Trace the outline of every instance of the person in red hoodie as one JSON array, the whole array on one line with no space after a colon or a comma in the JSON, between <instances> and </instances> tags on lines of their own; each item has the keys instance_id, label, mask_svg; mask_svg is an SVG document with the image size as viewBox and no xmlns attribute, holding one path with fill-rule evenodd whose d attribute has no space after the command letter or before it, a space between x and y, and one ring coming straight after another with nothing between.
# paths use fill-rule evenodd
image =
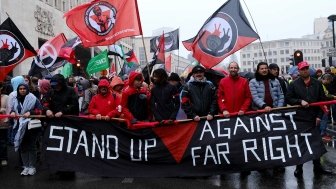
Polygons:
<instances>
[{"instance_id":1,"label":"person in red hoodie","mask_svg":"<svg viewBox=\"0 0 336 189\"><path fill-rule=\"evenodd\" d=\"M110 92L109 88L109 84L108 80L104 79L103 79L99 81L97 93L92 99L90 102L89 107L89 114L94 115L97 117L95 118L99 120L101 119L108 120L113 117L117 117L121 111L122 110L118 111L116 95L114 95Z\"/></svg>"},{"instance_id":2,"label":"person in red hoodie","mask_svg":"<svg viewBox=\"0 0 336 189\"><path fill-rule=\"evenodd\" d=\"M114 76L110 84L112 94L114 94L119 98L117 98L118 100L117 105L120 105L121 101L120 103L122 95L122 91L125 85L121 78L117 76Z\"/></svg>"},{"instance_id":3,"label":"person in red hoodie","mask_svg":"<svg viewBox=\"0 0 336 189\"><path fill-rule=\"evenodd\" d=\"M251 94L248 81L238 75L239 67L237 62L231 62L228 67L229 73L229 77L224 78L220 81L217 93L218 98L218 102L220 113L223 113L224 117L229 117L230 113L238 112L238 115L243 115L250 107L252 100Z\"/></svg>"},{"instance_id":4,"label":"person in red hoodie","mask_svg":"<svg viewBox=\"0 0 336 189\"><path fill-rule=\"evenodd\" d=\"M127 120L130 120L131 123L135 123L137 121L148 121L150 116L149 113L149 105L150 93L148 89L143 87L143 83L144 79L141 73L135 72L134 71L130 73L129 78L128 85L124 90L122 94L122 98L121 103L123 111Z\"/></svg>"}]
</instances>

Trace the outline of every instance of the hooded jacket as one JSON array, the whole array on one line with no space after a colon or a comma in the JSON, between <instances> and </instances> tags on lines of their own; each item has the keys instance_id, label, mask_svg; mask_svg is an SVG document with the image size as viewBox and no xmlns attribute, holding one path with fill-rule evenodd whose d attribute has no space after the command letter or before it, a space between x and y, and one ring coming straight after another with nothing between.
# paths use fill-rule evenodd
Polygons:
<instances>
[{"instance_id":1,"label":"hooded jacket","mask_svg":"<svg viewBox=\"0 0 336 189\"><path fill-rule=\"evenodd\" d=\"M131 72L129 76L128 86L125 89L122 94L122 97L121 104L126 113L125 116L130 116L129 119L134 120L134 119L139 120L148 120L149 118L149 107L150 93L148 90L143 87L139 88L135 88L134 86L134 82L136 77L143 74L136 72Z\"/></svg>"},{"instance_id":2,"label":"hooded jacket","mask_svg":"<svg viewBox=\"0 0 336 189\"><path fill-rule=\"evenodd\" d=\"M79 115L79 110L78 97L76 93L72 87L67 86L66 81L63 75L59 74L55 74L51 79L50 83L57 82L57 84L61 86L61 90L59 91L54 90L56 89L52 89L49 94L49 99L47 99L49 107L46 107L45 110L49 110L53 111L54 114L58 112L62 112L65 115Z\"/></svg>"},{"instance_id":3,"label":"hooded jacket","mask_svg":"<svg viewBox=\"0 0 336 189\"><path fill-rule=\"evenodd\" d=\"M101 79L98 85L98 93L94 96L92 98L89 105L89 114L91 114L95 115L99 114L103 116L115 117L118 114L117 109L116 99L116 95L113 95L108 88L109 88L109 82L105 79ZM103 96L99 91L101 87L106 87L107 89L107 94Z\"/></svg>"}]
</instances>

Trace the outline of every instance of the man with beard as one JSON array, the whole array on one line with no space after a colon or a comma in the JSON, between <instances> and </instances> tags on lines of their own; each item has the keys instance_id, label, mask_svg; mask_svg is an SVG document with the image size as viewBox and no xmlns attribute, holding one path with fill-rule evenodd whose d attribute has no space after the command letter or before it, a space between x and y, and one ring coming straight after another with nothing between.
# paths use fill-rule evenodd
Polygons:
<instances>
[{"instance_id":1,"label":"man with beard","mask_svg":"<svg viewBox=\"0 0 336 189\"><path fill-rule=\"evenodd\" d=\"M273 108L280 107L284 106L284 97L279 81L270 79L269 71L268 68L268 64L264 62L260 62L257 66L257 70L255 74L255 78L250 81L249 84L253 102L252 107L255 109L263 109L268 112L270 112Z\"/></svg>"},{"instance_id":2,"label":"man with beard","mask_svg":"<svg viewBox=\"0 0 336 189\"><path fill-rule=\"evenodd\" d=\"M204 77L205 70L202 66L198 65L192 69L192 75L190 79L183 88L181 96L182 109L184 110L188 118L188 119L192 119L195 121L200 121L201 117L206 116L206 120L212 120L214 115L216 115L217 111L217 106L216 89L214 85Z\"/></svg>"},{"instance_id":3,"label":"man with beard","mask_svg":"<svg viewBox=\"0 0 336 189\"><path fill-rule=\"evenodd\" d=\"M174 86L170 84L169 84L167 80L168 76L165 70L163 69L156 69L155 71L154 69L152 80L154 85L152 89L151 90L151 97L150 104L151 110L153 113L154 119L157 121L169 121L171 122L176 119L177 111L178 113L180 103L179 102L179 96L178 89Z\"/></svg>"},{"instance_id":4,"label":"man with beard","mask_svg":"<svg viewBox=\"0 0 336 189\"><path fill-rule=\"evenodd\" d=\"M286 97L288 104L293 105L300 105L308 109L305 112L307 118L309 118L316 120L316 125L319 125L320 119L322 115L322 110L318 107L309 107L309 103L317 102L327 100L327 98L324 93L322 84L317 80L311 77L309 73L309 64L306 62L299 62L298 67L300 77L294 81L290 83L287 93ZM320 158L316 158L318 159L313 160L314 168L314 172L316 175L321 174L330 174L332 171L326 170L322 167L320 162ZM303 173L303 165L297 165L294 174L297 177L301 177ZM315 128L318 129L318 127Z\"/></svg>"},{"instance_id":5,"label":"man with beard","mask_svg":"<svg viewBox=\"0 0 336 189\"><path fill-rule=\"evenodd\" d=\"M228 67L229 73L229 77L224 78L220 81L217 94L218 98L218 104L220 113L223 113L224 117L229 117L231 113L238 113L238 115L243 115L250 107L252 99L248 83L248 81L238 75L239 69L239 65L235 62L231 62Z\"/></svg>"}]
</instances>

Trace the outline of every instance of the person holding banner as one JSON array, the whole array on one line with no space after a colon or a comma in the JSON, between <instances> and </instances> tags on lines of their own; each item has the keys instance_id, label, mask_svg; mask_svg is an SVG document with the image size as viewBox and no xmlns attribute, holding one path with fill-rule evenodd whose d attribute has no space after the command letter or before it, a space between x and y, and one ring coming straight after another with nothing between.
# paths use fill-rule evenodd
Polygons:
<instances>
[{"instance_id":1,"label":"person holding banner","mask_svg":"<svg viewBox=\"0 0 336 189\"><path fill-rule=\"evenodd\" d=\"M304 61L298 64L298 68L300 77L294 81L290 83L287 93L286 97L288 104L293 105L300 105L303 107L307 108L306 115L307 113L307 117L316 118L316 125L319 125L320 120L322 116L322 110L318 107L309 107L309 103L318 102L328 100L323 90L322 84L317 80L311 77L309 71L309 64ZM313 160L314 168L314 174L331 174L331 171L323 168L320 162L320 158ZM301 177L303 173L303 165L301 164L296 166L296 170L294 172L294 176Z\"/></svg>"},{"instance_id":2,"label":"person holding banner","mask_svg":"<svg viewBox=\"0 0 336 189\"><path fill-rule=\"evenodd\" d=\"M37 137L38 139L39 128L29 129L28 125L31 120L29 117L31 115L38 115L42 113L42 106L40 102L33 94L29 92L29 88L27 84L20 84L17 88L17 95L11 107L11 111L10 116L16 120L14 126L18 128L17 132L15 136L14 143L15 151L19 150L24 169L21 173L22 176L35 175L36 171L37 150L36 147Z\"/></svg>"},{"instance_id":3,"label":"person holding banner","mask_svg":"<svg viewBox=\"0 0 336 189\"><path fill-rule=\"evenodd\" d=\"M99 81L97 94L91 99L89 106L89 114L94 115L98 121L99 120L103 119L104 120L109 120L111 117L115 117L119 114L117 108L117 103L116 105L117 100L117 96L116 95L111 93L109 89L110 84L107 79L103 79Z\"/></svg>"},{"instance_id":4,"label":"person holding banner","mask_svg":"<svg viewBox=\"0 0 336 189\"><path fill-rule=\"evenodd\" d=\"M148 121L150 117L149 114L150 93L148 89L149 88L143 87L143 85L144 79L142 74L141 73L132 71L129 75L128 84L128 85L124 90L122 94L122 96L121 105L124 112L125 117L128 121L128 125L135 123L138 121Z\"/></svg>"},{"instance_id":5,"label":"person holding banner","mask_svg":"<svg viewBox=\"0 0 336 189\"><path fill-rule=\"evenodd\" d=\"M214 85L204 77L205 70L202 66L198 65L192 69L192 75L190 79L186 84L183 89L181 93L181 98L182 108L187 115L188 119L192 119L199 122L202 116L206 116L206 120L212 120L213 116L217 114L217 102L216 89Z\"/></svg>"},{"instance_id":6,"label":"person holding banner","mask_svg":"<svg viewBox=\"0 0 336 189\"><path fill-rule=\"evenodd\" d=\"M249 110L252 100L250 89L247 80L243 78L238 75L239 69L239 65L235 62L231 62L228 67L229 73L229 77L222 78L219 84L217 94L218 98L217 100L220 112L223 113L224 117L229 117L231 113L238 113L238 115L242 115Z\"/></svg>"},{"instance_id":7,"label":"person holding banner","mask_svg":"<svg viewBox=\"0 0 336 189\"><path fill-rule=\"evenodd\" d=\"M152 89L151 90L151 110L153 114L155 121L159 121L160 122L164 121L173 122L176 118L180 105L178 88L168 83L167 79L168 75L165 70L161 68L162 69L158 69L154 70L153 74L152 81L154 85Z\"/></svg>"},{"instance_id":8,"label":"person holding banner","mask_svg":"<svg viewBox=\"0 0 336 189\"><path fill-rule=\"evenodd\" d=\"M284 96L282 91L281 86L278 80L272 80L269 73L268 64L264 62L260 62L257 66L257 69L255 74L255 78L250 81L249 84L253 102L252 107L254 109L264 109L265 111L270 112L273 108L280 107L284 106Z\"/></svg>"}]
</instances>

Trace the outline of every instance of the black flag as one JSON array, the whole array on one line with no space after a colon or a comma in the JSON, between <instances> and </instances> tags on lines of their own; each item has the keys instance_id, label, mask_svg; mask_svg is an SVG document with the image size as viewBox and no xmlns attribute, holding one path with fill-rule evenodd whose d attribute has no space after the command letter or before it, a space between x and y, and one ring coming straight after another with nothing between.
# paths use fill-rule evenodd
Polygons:
<instances>
[{"instance_id":1,"label":"black flag","mask_svg":"<svg viewBox=\"0 0 336 189\"><path fill-rule=\"evenodd\" d=\"M218 64L228 56L233 53L259 38L258 34L252 29L244 13L239 0L229 0L210 16L199 31L195 37L185 41L183 43L187 50L192 51L193 57L205 67L210 68Z\"/></svg>"},{"instance_id":2,"label":"black flag","mask_svg":"<svg viewBox=\"0 0 336 189\"><path fill-rule=\"evenodd\" d=\"M165 52L169 52L173 50L179 49L179 29L177 29L175 30L164 34L165 46ZM150 52L156 52L158 48L159 43L161 35L159 36L153 37L150 41Z\"/></svg>"}]
</instances>

